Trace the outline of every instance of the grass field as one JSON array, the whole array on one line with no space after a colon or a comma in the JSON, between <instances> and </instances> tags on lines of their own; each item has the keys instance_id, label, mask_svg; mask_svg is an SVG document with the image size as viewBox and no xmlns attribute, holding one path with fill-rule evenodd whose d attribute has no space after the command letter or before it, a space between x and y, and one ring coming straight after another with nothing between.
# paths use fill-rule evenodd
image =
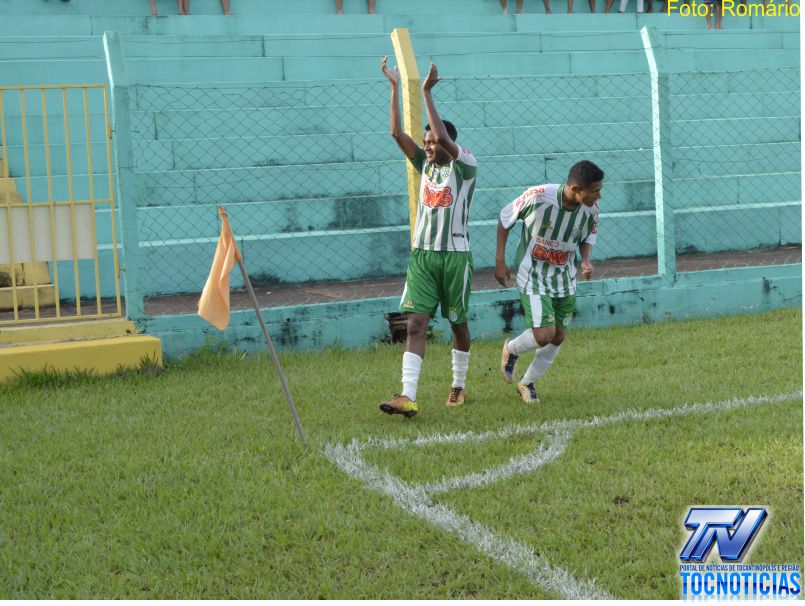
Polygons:
<instances>
[{"instance_id":1,"label":"grass field","mask_svg":"<svg viewBox=\"0 0 805 606\"><path fill-rule=\"evenodd\" d=\"M682 523L690 505L766 506L771 513L745 562L803 564L802 318L798 309L749 316L596 330L573 330L539 389L543 403L528 408L498 376L499 342L474 343L468 380L468 404L455 410L444 407L450 380L449 346L429 344L419 390L420 415L412 419L382 415L376 401L398 391L402 348L387 345L360 351L329 350L280 356L311 446L303 451L271 364L266 358L207 352L168 366L164 373L138 372L109 378L29 376L0 389L0 598L554 598L562 592L488 555L460 536L408 511L383 492L348 474L324 455L329 448L374 442L360 452L366 464L407 487L492 469L550 446L550 440L565 434L564 450L532 472L473 487L428 494L428 508L452 512L528 549L541 561L616 598L678 598L678 554L688 535ZM645 411L732 400L740 404L730 409L646 417ZM415 437L490 432L505 432L493 439L412 443ZM526 432L516 428L563 427L574 421L572 433ZM777 401L742 406L740 398L781 395ZM598 425L591 422L629 410L636 414Z\"/></svg>"}]
</instances>

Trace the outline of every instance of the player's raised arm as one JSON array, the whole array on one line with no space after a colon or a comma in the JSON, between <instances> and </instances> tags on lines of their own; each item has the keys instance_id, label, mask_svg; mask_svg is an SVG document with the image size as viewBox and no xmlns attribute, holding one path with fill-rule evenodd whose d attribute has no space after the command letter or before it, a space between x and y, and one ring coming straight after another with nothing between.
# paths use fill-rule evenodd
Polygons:
<instances>
[{"instance_id":1,"label":"player's raised arm","mask_svg":"<svg viewBox=\"0 0 805 606\"><path fill-rule=\"evenodd\" d=\"M390 126L391 130L391 134L404 154L409 160L413 160L421 148L416 143L408 134L403 131L402 125L402 121L399 108L399 89L400 77L398 68L396 66L392 71L387 64L387 57L383 57L381 61L381 68L384 74L390 82L391 86Z\"/></svg>"},{"instance_id":2,"label":"player's raised arm","mask_svg":"<svg viewBox=\"0 0 805 606\"><path fill-rule=\"evenodd\" d=\"M432 97L431 90L440 80L435 64L431 64L427 77L422 86L423 95L428 121L436 143L442 147L453 159L457 159L459 150L456 144L449 135L445 126L437 111Z\"/></svg>"}]
</instances>

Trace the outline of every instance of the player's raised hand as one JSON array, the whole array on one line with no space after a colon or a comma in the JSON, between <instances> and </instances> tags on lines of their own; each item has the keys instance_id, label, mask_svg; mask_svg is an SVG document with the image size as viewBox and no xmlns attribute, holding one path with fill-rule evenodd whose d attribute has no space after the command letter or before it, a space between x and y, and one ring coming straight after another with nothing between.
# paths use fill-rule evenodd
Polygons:
<instances>
[{"instance_id":1,"label":"player's raised hand","mask_svg":"<svg viewBox=\"0 0 805 606\"><path fill-rule=\"evenodd\" d=\"M399 84L400 76L398 67L395 67L393 70L389 68L387 63L388 57L385 55L381 61L381 69L383 73L391 83L396 85Z\"/></svg>"},{"instance_id":2,"label":"player's raised hand","mask_svg":"<svg viewBox=\"0 0 805 606\"><path fill-rule=\"evenodd\" d=\"M429 71L427 76L422 86L423 91L428 91L434 87L440 80L436 66L431 62Z\"/></svg>"},{"instance_id":3,"label":"player's raised hand","mask_svg":"<svg viewBox=\"0 0 805 606\"><path fill-rule=\"evenodd\" d=\"M581 261L581 274L583 279L588 280L592 277L593 271L593 264L588 261Z\"/></svg>"}]
</instances>

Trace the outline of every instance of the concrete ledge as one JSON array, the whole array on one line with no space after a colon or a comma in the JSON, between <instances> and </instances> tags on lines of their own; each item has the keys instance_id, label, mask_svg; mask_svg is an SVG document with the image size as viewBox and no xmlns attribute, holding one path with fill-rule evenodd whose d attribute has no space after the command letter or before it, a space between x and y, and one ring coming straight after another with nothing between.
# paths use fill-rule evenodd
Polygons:
<instances>
[{"instance_id":1,"label":"concrete ledge","mask_svg":"<svg viewBox=\"0 0 805 606\"><path fill-rule=\"evenodd\" d=\"M34 308L37 301L40 308L55 305L55 290L53 284L42 284L37 286L28 285L16 287L17 307L25 309ZM12 310L14 306L14 299L11 287L0 288L0 310Z\"/></svg>"},{"instance_id":2,"label":"concrete ledge","mask_svg":"<svg viewBox=\"0 0 805 606\"><path fill-rule=\"evenodd\" d=\"M162 351L160 339L149 336L127 336L85 341L78 341L11 346L0 348L0 381L13 380L22 370L31 372L53 370L61 372L81 370L88 371L101 375L114 373L123 368L139 368L144 360L162 366Z\"/></svg>"},{"instance_id":3,"label":"concrete ledge","mask_svg":"<svg viewBox=\"0 0 805 606\"><path fill-rule=\"evenodd\" d=\"M22 326L15 326L0 328L0 345L14 345L40 343L70 340L85 340L136 335L137 331L133 322L123 319L114 319L110 320L92 320L80 321L50 325Z\"/></svg>"},{"instance_id":4,"label":"concrete ledge","mask_svg":"<svg viewBox=\"0 0 805 606\"><path fill-rule=\"evenodd\" d=\"M577 314L572 328L639 324L652 322L753 313L802 305L802 264L782 265L679 273L673 286L667 288L657 276L619 278L578 283ZM275 345L282 350L304 350L336 345L349 348L364 347L384 341L389 330L383 314L398 310L399 296L264 309L263 314ZM230 326L222 333L196 315L177 315L148 318L137 323L146 333L161 337L166 356L171 358L184 356L206 345L215 346L225 342L241 351L263 351L265 345L253 310L232 311ZM469 320L473 340L493 340L524 330L524 322L517 289L476 291L471 298ZM446 341L450 339L449 324L438 316L433 322L434 332Z\"/></svg>"}]
</instances>

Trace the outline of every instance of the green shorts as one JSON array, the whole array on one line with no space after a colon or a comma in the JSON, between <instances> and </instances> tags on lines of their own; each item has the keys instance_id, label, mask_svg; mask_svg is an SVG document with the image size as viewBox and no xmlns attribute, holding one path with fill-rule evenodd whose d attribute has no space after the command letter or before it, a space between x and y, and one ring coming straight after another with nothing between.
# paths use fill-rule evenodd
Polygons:
<instances>
[{"instance_id":1,"label":"green shorts","mask_svg":"<svg viewBox=\"0 0 805 606\"><path fill-rule=\"evenodd\" d=\"M406 282L400 305L400 311L434 316L437 308L441 303L441 314L453 324L466 323L472 282L473 264L471 252L454 252L430 251L414 248L411 253L407 267Z\"/></svg>"},{"instance_id":2,"label":"green shorts","mask_svg":"<svg viewBox=\"0 0 805 606\"><path fill-rule=\"evenodd\" d=\"M575 308L576 300L575 294L565 297L554 297L542 295L531 295L520 292L521 301L528 326L535 328L554 326L567 328L571 322Z\"/></svg>"}]
</instances>

